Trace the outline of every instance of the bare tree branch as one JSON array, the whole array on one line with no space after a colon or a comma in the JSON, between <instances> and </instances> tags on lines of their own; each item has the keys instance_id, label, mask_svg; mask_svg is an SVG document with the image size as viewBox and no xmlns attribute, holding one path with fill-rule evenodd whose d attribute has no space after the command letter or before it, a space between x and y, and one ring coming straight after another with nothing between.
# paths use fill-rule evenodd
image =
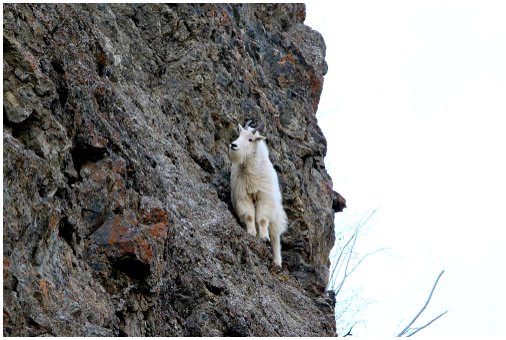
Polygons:
<instances>
[{"instance_id":1,"label":"bare tree branch","mask_svg":"<svg viewBox=\"0 0 506 340\"><path fill-rule=\"evenodd\" d=\"M363 232L368 226L370 220L378 209L377 208L363 215L352 223L345 224L345 226L338 235L334 252L331 256L332 262L328 289L333 291L339 303L336 303L335 314L336 326L338 323L339 334L348 334L345 336L351 336L352 329L359 323L364 321L357 321L356 315L361 312L370 302L359 297L354 289L346 290L343 288L349 277L363 262L369 256L386 249L386 248L379 249L362 256L357 253L355 248L358 243L359 236L362 236Z\"/></svg>"},{"instance_id":2,"label":"bare tree branch","mask_svg":"<svg viewBox=\"0 0 506 340\"><path fill-rule=\"evenodd\" d=\"M348 297L349 291L342 289L349 277L362 263L368 257L376 253L387 250L389 248L382 248L368 253L361 257L356 253L355 248L362 231L377 210L376 208L373 211L363 216L358 223L345 225L345 227L339 234L338 242L336 245L336 250L332 256L332 264L328 289L333 291L335 298L340 297L340 308L336 305L335 318L337 323L340 319L340 333L343 334L348 329L347 333L342 336L352 336L352 331L358 322L352 324L351 320L356 320L355 316L358 312L355 299L357 298L356 292ZM405 336L409 337L427 327L447 313L448 311L442 313L421 327L412 327L424 311L430 302L437 285L444 271L444 269L437 277L428 298L423 306L410 323L397 335L398 337ZM354 315L349 316L350 312Z\"/></svg>"},{"instance_id":3,"label":"bare tree branch","mask_svg":"<svg viewBox=\"0 0 506 340\"><path fill-rule=\"evenodd\" d=\"M340 291L346 280L365 259L369 256L379 252L382 251L386 250L388 248L380 248L363 256L353 267L348 273L348 266L346 266L345 272L343 278L337 287L338 288L334 290L336 295L337 296ZM348 262L349 260L351 258L348 258Z\"/></svg>"},{"instance_id":4,"label":"bare tree branch","mask_svg":"<svg viewBox=\"0 0 506 340\"><path fill-rule=\"evenodd\" d=\"M334 286L337 275L341 270L342 267L342 263L341 258L344 256L350 256L353 250L353 246L349 247L350 242L354 240L356 237L358 233L360 226L358 226L355 230L353 234L342 248L340 253L338 257L334 262L333 268L332 268L330 277L333 279L330 286ZM346 250L350 250L346 253L345 252Z\"/></svg>"},{"instance_id":5,"label":"bare tree branch","mask_svg":"<svg viewBox=\"0 0 506 340\"><path fill-rule=\"evenodd\" d=\"M425 309L429 303L432 297L434 291L440 278L444 272L444 270L442 270L440 274L438 276L435 282L428 298L424 305L418 313L414 318L396 337L400 337L406 334L406 333L409 329L422 313ZM430 322L437 320L436 319L438 318L446 313L447 312L445 312ZM411 335L414 334L413 332ZM424 326L425 327L429 325Z\"/></svg>"},{"instance_id":6,"label":"bare tree branch","mask_svg":"<svg viewBox=\"0 0 506 340\"><path fill-rule=\"evenodd\" d=\"M348 331L343 337L350 336L354 335L351 333L353 328L358 322L357 322L353 324Z\"/></svg>"},{"instance_id":7,"label":"bare tree branch","mask_svg":"<svg viewBox=\"0 0 506 340\"><path fill-rule=\"evenodd\" d=\"M331 281L329 287L335 291L337 295L347 278L358 266L366 257L380 251L384 250L384 248L380 249L368 254L361 258L357 264L349 271L349 267L351 259L353 258L355 245L361 230L367 223L378 209L374 209L374 210L360 221L357 225L350 238L346 242L346 244L342 247L338 257L334 262L330 275ZM336 281L338 278L339 274L344 268L344 273L343 278L338 285L338 289L333 289L336 285Z\"/></svg>"},{"instance_id":8,"label":"bare tree branch","mask_svg":"<svg viewBox=\"0 0 506 340\"><path fill-rule=\"evenodd\" d=\"M415 334L421 330L425 328L444 315L449 311L447 309L446 311L440 314L440 315L433 319L425 325L421 327L418 328L408 335L406 336L409 337L410 337Z\"/></svg>"}]
</instances>

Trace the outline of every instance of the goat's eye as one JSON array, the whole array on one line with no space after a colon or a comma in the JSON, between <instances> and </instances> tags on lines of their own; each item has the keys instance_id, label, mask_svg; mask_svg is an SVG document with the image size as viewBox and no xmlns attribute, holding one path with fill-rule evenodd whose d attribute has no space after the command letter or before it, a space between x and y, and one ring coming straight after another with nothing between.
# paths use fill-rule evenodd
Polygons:
<instances>
[{"instance_id":1,"label":"goat's eye","mask_svg":"<svg viewBox=\"0 0 506 340\"><path fill-rule=\"evenodd\" d=\"M251 138L249 138L249 142L253 142L253 139Z\"/></svg>"}]
</instances>

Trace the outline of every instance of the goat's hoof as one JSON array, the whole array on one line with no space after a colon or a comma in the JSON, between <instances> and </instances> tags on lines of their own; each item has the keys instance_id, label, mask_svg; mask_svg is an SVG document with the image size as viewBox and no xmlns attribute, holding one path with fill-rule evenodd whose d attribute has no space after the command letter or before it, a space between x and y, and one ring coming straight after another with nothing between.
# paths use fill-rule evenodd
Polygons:
<instances>
[{"instance_id":1,"label":"goat's hoof","mask_svg":"<svg viewBox=\"0 0 506 340\"><path fill-rule=\"evenodd\" d=\"M254 237L258 236L257 235L257 234L256 230L252 231L248 231L250 230L246 231L248 232L248 234Z\"/></svg>"},{"instance_id":2,"label":"goat's hoof","mask_svg":"<svg viewBox=\"0 0 506 340\"><path fill-rule=\"evenodd\" d=\"M279 265L276 261L272 261L270 271L274 273L280 273L282 271L282 267L280 263Z\"/></svg>"},{"instance_id":3,"label":"goat's hoof","mask_svg":"<svg viewBox=\"0 0 506 340\"><path fill-rule=\"evenodd\" d=\"M264 230L260 229L259 234L259 238L262 240L266 241L270 241L269 235L268 234L266 230Z\"/></svg>"},{"instance_id":4,"label":"goat's hoof","mask_svg":"<svg viewBox=\"0 0 506 340\"><path fill-rule=\"evenodd\" d=\"M263 241L268 242L270 241L270 239L268 235L264 236L263 236L259 234L259 239Z\"/></svg>"}]
</instances>

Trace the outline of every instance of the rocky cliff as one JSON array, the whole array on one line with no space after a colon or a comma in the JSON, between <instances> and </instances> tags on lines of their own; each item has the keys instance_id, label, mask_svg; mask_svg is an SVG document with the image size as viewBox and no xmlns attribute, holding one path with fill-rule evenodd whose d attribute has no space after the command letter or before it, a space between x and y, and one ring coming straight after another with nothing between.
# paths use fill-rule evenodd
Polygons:
<instances>
[{"instance_id":1,"label":"rocky cliff","mask_svg":"<svg viewBox=\"0 0 506 340\"><path fill-rule=\"evenodd\" d=\"M329 336L335 333L332 301L324 294L328 273L328 256L334 240L333 213L343 208L344 201L332 188L332 183L323 166L327 143L314 118L326 70L324 41L318 33L304 25L305 7L300 4L269 5L83 4L4 4L3 107L3 334L9 336L53 335L58 336L219 336L236 335L273 336ZM236 136L236 125L249 118L264 123L273 164L278 173L290 226L282 241L284 262L281 270L272 270L270 245L248 235L235 217L230 200L228 145Z\"/></svg>"}]
</instances>

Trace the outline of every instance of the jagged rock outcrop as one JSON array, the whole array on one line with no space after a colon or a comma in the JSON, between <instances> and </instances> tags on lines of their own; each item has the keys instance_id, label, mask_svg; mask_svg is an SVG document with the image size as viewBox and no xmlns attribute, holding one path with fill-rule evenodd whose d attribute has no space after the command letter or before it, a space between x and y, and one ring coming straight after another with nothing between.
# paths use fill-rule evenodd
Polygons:
<instances>
[{"instance_id":1,"label":"jagged rock outcrop","mask_svg":"<svg viewBox=\"0 0 506 340\"><path fill-rule=\"evenodd\" d=\"M4 31L3 220L4 336L54 335L59 336L179 336L184 335L327 336L335 334L333 305L324 292L328 273L328 255L334 240L333 212L342 209L345 200L332 190L332 183L323 165L327 142L318 127L315 115L326 69L324 39L304 24L305 8L302 4L264 5L189 4L4 4ZM272 270L269 245L246 234L231 209L227 147L236 135L236 125L248 118L265 122L272 161L279 175L290 228L282 241L284 264L282 271Z\"/></svg>"}]
</instances>

